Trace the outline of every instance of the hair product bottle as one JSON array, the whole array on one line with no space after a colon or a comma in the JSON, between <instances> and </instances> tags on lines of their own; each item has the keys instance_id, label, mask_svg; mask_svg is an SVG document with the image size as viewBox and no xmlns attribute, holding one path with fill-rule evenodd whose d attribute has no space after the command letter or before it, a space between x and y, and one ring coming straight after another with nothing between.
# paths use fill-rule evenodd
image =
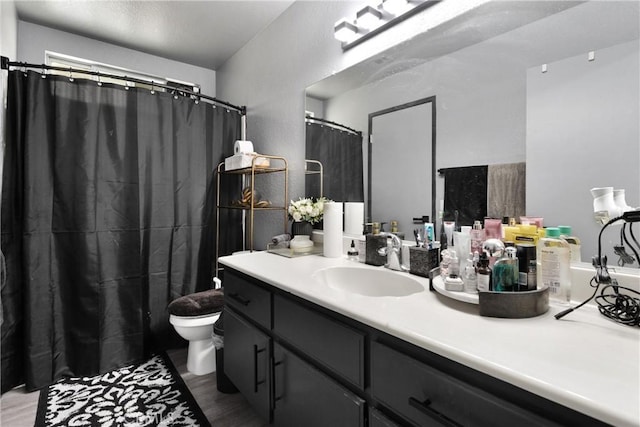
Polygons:
<instances>
[{"instance_id":1,"label":"hair product bottle","mask_svg":"<svg viewBox=\"0 0 640 427\"><path fill-rule=\"evenodd\" d=\"M518 286L520 291L529 291L536 290L537 284L536 246L532 244L523 243L516 245L518 262L519 264L519 277Z\"/></svg>"},{"instance_id":2,"label":"hair product bottle","mask_svg":"<svg viewBox=\"0 0 640 427\"><path fill-rule=\"evenodd\" d=\"M555 227L548 227L546 230L546 236L538 240L537 258L538 288L542 288L545 285L549 287L549 299L553 301L565 304L570 302L571 286L570 257L570 247L568 243L560 238L560 230Z\"/></svg>"}]
</instances>

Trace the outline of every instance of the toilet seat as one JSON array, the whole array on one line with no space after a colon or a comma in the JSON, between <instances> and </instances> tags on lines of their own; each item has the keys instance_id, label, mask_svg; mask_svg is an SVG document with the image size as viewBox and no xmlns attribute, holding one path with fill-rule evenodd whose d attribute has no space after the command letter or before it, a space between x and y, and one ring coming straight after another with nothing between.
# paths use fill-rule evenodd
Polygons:
<instances>
[{"instance_id":1,"label":"toilet seat","mask_svg":"<svg viewBox=\"0 0 640 427\"><path fill-rule=\"evenodd\" d=\"M170 323L175 326L192 327L201 326L209 324L213 325L220 315L221 311L210 313L210 314L198 316L179 316L170 314L169 319Z\"/></svg>"}]
</instances>

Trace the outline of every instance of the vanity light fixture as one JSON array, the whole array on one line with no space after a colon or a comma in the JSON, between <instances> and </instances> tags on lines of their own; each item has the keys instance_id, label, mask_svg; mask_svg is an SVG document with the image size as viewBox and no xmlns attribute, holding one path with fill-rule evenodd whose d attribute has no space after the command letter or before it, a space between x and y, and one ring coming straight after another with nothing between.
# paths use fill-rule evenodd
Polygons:
<instances>
[{"instance_id":1,"label":"vanity light fixture","mask_svg":"<svg viewBox=\"0 0 640 427\"><path fill-rule=\"evenodd\" d=\"M385 11L394 16L400 15L409 9L409 0L383 0L381 6Z\"/></svg>"},{"instance_id":2,"label":"vanity light fixture","mask_svg":"<svg viewBox=\"0 0 640 427\"><path fill-rule=\"evenodd\" d=\"M356 24L360 27L370 31L382 23L382 12L376 8L368 5L358 11L356 15Z\"/></svg>"},{"instance_id":3,"label":"vanity light fixture","mask_svg":"<svg viewBox=\"0 0 640 427\"><path fill-rule=\"evenodd\" d=\"M344 18L337 22L334 26L334 36L337 40L341 41L343 50L347 50L421 11L441 1L442 0L377 0L382 2L376 6L368 5L362 8L357 12L355 21L350 19Z\"/></svg>"},{"instance_id":4,"label":"vanity light fixture","mask_svg":"<svg viewBox=\"0 0 640 427\"><path fill-rule=\"evenodd\" d=\"M334 30L334 37L338 40L344 43L349 43L355 39L357 35L358 31L358 27L345 19L343 19L335 23Z\"/></svg>"}]
</instances>

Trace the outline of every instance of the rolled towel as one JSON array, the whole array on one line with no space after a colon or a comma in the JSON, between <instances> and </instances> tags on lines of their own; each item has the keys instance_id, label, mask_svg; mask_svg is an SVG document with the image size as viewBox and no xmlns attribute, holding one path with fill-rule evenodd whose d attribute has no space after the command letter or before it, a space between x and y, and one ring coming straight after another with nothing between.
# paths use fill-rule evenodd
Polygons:
<instances>
[{"instance_id":1,"label":"rolled towel","mask_svg":"<svg viewBox=\"0 0 640 427\"><path fill-rule=\"evenodd\" d=\"M272 238L272 242L277 245L281 244L282 243L287 242L291 240L291 238L290 234L279 234L281 235L277 235Z\"/></svg>"}]
</instances>

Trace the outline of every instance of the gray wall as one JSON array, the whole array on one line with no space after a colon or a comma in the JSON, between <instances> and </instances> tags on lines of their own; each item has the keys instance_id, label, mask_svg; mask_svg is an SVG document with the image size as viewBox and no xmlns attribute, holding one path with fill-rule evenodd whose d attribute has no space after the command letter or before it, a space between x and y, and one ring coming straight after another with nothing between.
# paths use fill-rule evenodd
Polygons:
<instances>
[{"instance_id":1,"label":"gray wall","mask_svg":"<svg viewBox=\"0 0 640 427\"><path fill-rule=\"evenodd\" d=\"M627 205L640 207L640 142L638 97L640 90L639 42L635 41L595 51L595 61L587 61L587 53L548 64L548 72L542 73L540 67L532 67L527 73L527 183L533 183L527 191L527 213L544 215L546 225L572 225L575 236L582 237L582 260L588 262L597 252L597 236L601 228L593 219L593 199L589 191L593 187L612 187L626 190ZM614 243L619 241L619 227L611 227L603 234L603 248L608 249L609 263L614 264L617 258L611 249Z\"/></svg>"},{"instance_id":2,"label":"gray wall","mask_svg":"<svg viewBox=\"0 0 640 427\"><path fill-rule=\"evenodd\" d=\"M216 75L215 71L171 60L102 42L30 23L19 21L18 26L18 41L17 58L10 58L15 60L40 64L45 62L45 50L51 51L142 72L169 78L200 84L203 94L216 97Z\"/></svg>"},{"instance_id":3,"label":"gray wall","mask_svg":"<svg viewBox=\"0 0 640 427\"><path fill-rule=\"evenodd\" d=\"M0 55L4 56L10 59L15 58L17 53L17 16L14 3L11 1L0 1ZM3 71L0 74L0 185L2 181L2 174L5 140L5 125L7 86L7 73Z\"/></svg>"},{"instance_id":4,"label":"gray wall","mask_svg":"<svg viewBox=\"0 0 640 427\"><path fill-rule=\"evenodd\" d=\"M442 2L385 32L384 36L374 38L343 53L340 44L333 36L333 25L342 17L353 16L362 5L362 1L297 1L266 29L255 37L217 71L219 96L248 107L248 139L252 140L257 150L266 154L287 156L290 166L290 199L304 195L305 109L305 88L330 75L360 62L401 42L408 40L416 34L437 27L462 12L487 2L487 0L474 0L463 2ZM256 247L265 247L271 236L282 232L282 225L278 219L264 216L258 220Z\"/></svg>"}]
</instances>

